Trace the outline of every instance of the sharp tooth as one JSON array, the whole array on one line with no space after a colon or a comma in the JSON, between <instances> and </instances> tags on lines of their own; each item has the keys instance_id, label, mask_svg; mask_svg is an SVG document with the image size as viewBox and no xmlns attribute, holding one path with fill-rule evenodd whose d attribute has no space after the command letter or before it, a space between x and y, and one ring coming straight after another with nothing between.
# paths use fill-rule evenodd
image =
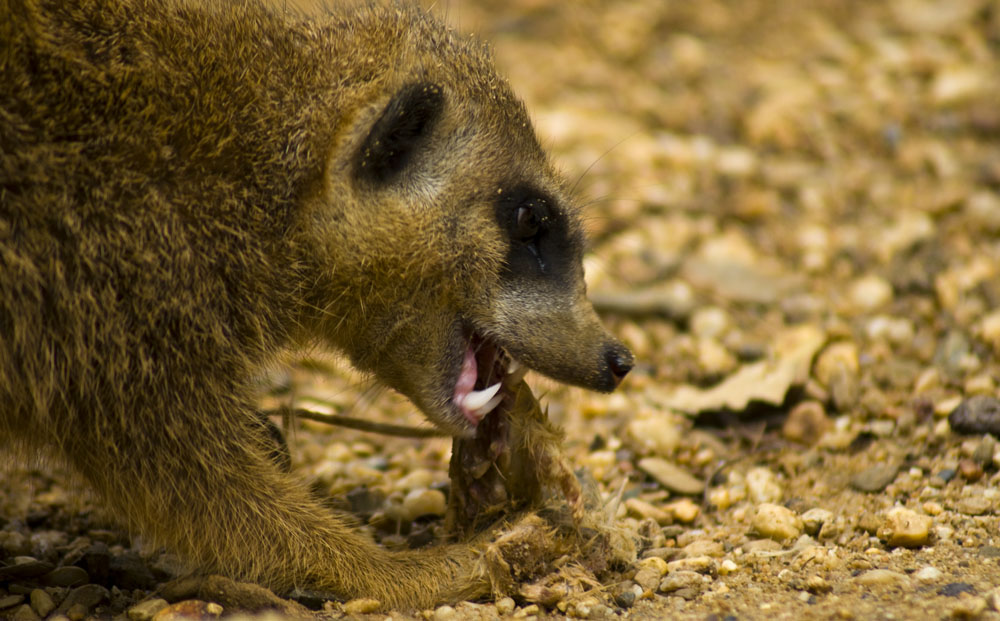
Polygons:
<instances>
[{"instance_id":1,"label":"sharp tooth","mask_svg":"<svg viewBox=\"0 0 1000 621\"><path fill-rule=\"evenodd\" d=\"M499 382L482 390L469 392L463 401L462 405L469 410L474 411L480 408L489 402L497 393L501 386Z\"/></svg>"},{"instance_id":2,"label":"sharp tooth","mask_svg":"<svg viewBox=\"0 0 1000 621\"><path fill-rule=\"evenodd\" d=\"M510 363L507 369L507 374L513 374L521 369L522 365L516 359L511 359Z\"/></svg>"},{"instance_id":3,"label":"sharp tooth","mask_svg":"<svg viewBox=\"0 0 1000 621\"><path fill-rule=\"evenodd\" d=\"M474 410L474 414L481 419L483 417L492 411L503 399L503 395L496 395L481 407Z\"/></svg>"}]
</instances>

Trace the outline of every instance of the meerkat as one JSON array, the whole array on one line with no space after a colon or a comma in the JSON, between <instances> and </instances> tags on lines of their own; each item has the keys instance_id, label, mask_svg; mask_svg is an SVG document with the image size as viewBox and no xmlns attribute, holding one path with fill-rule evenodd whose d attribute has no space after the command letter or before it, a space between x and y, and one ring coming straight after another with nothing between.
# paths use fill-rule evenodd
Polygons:
<instances>
[{"instance_id":1,"label":"meerkat","mask_svg":"<svg viewBox=\"0 0 1000 621\"><path fill-rule=\"evenodd\" d=\"M633 365L630 352L603 329L584 292L582 222L565 183L540 147L524 107L497 72L483 43L456 34L416 8L367 6L307 21L250 2L223 3L174 0L0 0L0 434L9 455L49 452L80 473L128 530L179 553L199 568L286 592L298 586L345 598L374 597L386 607L416 607L477 596L486 591L472 544L390 553L357 531L350 517L328 510L270 458L274 443L254 406L254 379L284 349L321 344L344 353L356 367L406 396L437 426L453 435L470 435L484 414L511 399L509 378L527 368L563 382L605 392L615 388Z\"/></svg>"}]
</instances>

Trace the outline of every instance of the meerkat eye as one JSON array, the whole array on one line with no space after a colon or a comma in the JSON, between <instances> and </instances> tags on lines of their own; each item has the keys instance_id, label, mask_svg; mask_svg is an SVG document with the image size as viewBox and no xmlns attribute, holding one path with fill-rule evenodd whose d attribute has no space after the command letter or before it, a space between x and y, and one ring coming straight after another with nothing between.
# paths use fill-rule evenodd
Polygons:
<instances>
[{"instance_id":1,"label":"meerkat eye","mask_svg":"<svg viewBox=\"0 0 1000 621\"><path fill-rule=\"evenodd\" d=\"M516 238L524 240L534 237L538 232L540 224L537 214L530 204L518 208L516 215Z\"/></svg>"},{"instance_id":2,"label":"meerkat eye","mask_svg":"<svg viewBox=\"0 0 1000 621\"><path fill-rule=\"evenodd\" d=\"M361 180L382 184L390 182L404 170L414 155L426 140L435 123L441 115L444 105L444 95L441 86L425 83L415 83L402 88L389 102L363 142L356 156L354 167L355 177Z\"/></svg>"},{"instance_id":3,"label":"meerkat eye","mask_svg":"<svg viewBox=\"0 0 1000 621\"><path fill-rule=\"evenodd\" d=\"M547 218L544 200L536 198L526 201L517 207L514 215L513 238L523 241L529 241L537 237L542 230Z\"/></svg>"}]
</instances>

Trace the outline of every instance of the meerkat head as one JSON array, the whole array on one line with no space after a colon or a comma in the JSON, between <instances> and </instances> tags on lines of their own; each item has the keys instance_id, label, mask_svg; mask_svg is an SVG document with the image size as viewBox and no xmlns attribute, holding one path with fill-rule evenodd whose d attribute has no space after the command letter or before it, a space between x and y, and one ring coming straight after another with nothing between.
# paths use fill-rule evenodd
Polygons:
<instances>
[{"instance_id":1,"label":"meerkat head","mask_svg":"<svg viewBox=\"0 0 1000 621\"><path fill-rule=\"evenodd\" d=\"M376 84L340 136L327 162L326 184L312 218L330 261L326 269L331 283L324 333L360 367L410 398L435 424L454 434L470 434L483 416L497 406L513 404L512 391L528 368L560 381L599 391L612 391L633 366L631 352L604 330L585 294L582 263L584 240L580 215L538 143L523 105L494 71L488 54L478 45L430 25L421 34L410 24L406 32L390 32L388 48L399 45L390 61L395 69Z\"/></svg>"}]
</instances>

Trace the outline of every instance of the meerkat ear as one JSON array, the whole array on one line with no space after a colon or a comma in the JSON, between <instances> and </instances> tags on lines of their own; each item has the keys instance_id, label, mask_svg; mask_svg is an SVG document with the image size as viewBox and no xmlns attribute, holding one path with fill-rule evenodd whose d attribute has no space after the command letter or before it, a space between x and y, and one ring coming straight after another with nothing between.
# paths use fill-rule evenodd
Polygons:
<instances>
[{"instance_id":1,"label":"meerkat ear","mask_svg":"<svg viewBox=\"0 0 1000 621\"><path fill-rule=\"evenodd\" d=\"M363 142L356 156L354 170L357 179L382 184L390 181L406 167L415 152L425 140L437 119L441 116L444 102L443 90L438 85L426 83L417 83L403 87L389 102Z\"/></svg>"}]
</instances>

